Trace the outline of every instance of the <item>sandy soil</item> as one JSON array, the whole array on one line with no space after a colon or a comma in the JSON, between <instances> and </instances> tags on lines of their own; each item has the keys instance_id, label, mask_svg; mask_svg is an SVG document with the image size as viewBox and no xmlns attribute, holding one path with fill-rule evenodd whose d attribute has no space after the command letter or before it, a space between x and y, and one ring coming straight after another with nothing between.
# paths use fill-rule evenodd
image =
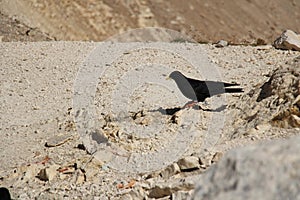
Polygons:
<instances>
[{"instance_id":1,"label":"sandy soil","mask_svg":"<svg viewBox=\"0 0 300 200\"><path fill-rule=\"evenodd\" d=\"M275 69L298 56L299 52L276 50L270 46L230 46L223 48L217 48L212 45L205 45L182 43L157 43L157 48L138 49L144 43L118 44L105 43L109 48L101 47L98 51L104 54L98 54L91 60L97 68L103 68L100 62L103 55L109 55L114 59L112 63L106 63L106 70L96 82L96 93L93 104L96 111L96 128L100 134L105 135L112 144L125 151L126 160L130 163L133 153L144 154L151 152L159 152L161 147L169 147L168 144L176 138L175 132L188 135L195 132L192 142L183 149L172 145L172 160L167 165L189 155L210 159L217 152L224 153L233 147L247 145L277 138L286 138L299 133L299 128L286 129L259 122L246 126L244 119L247 113L239 111L243 109L248 112L247 107L243 107L244 101L255 91L260 91L260 87L264 84ZM82 142L75 121L78 113L74 106L74 98L83 93L76 93L76 82L84 65L91 53L100 43L56 42L18 43L0 43L0 63L1 121L0 132L2 136L0 143L0 183L10 189L14 198L27 199L69 198L90 199L97 197L104 199L109 197L122 199L128 192L147 191L147 183L149 176L156 177L155 173L151 170L141 173L135 173L120 169L116 162L105 156L110 155L121 160L120 155L112 151L92 157L79 147ZM220 74L214 79L240 83L244 90L244 94L224 95L207 100L202 107L214 108L214 100L219 101L219 98L225 98L227 108L218 113L201 110L185 109L172 116L166 115L160 112L150 112L153 110L180 107L188 101L179 92L174 82L165 80L167 74L176 69L182 71L188 76L196 78L211 78L195 71L194 66L182 55L175 53L179 50L196 54L200 46L206 53L210 62L200 61L206 70L213 71L212 64L218 67L216 71ZM54 168L54 177L48 182L36 177L40 170L46 168ZM208 129L213 133L218 123L214 117L225 123L215 140L204 135ZM146 78L154 78L151 73L156 74L157 78L166 82L165 86L153 83ZM140 138L138 130L146 131L147 126L151 137ZM119 184L126 184L135 179L135 188L122 188ZM182 172L176 176L180 178L188 178L191 174ZM155 163L165 168L161 158L156 156ZM129 51L122 51L127 45L136 47ZM123 95L129 94L129 101L122 102ZM138 78L141 83L145 78L143 85L133 85ZM58 146L46 147L52 140ZM252 105L260 104L254 100L246 102ZM63 173L64 166L73 171ZM203 173L203 169L196 171L193 175ZM116 57L115 52L121 52L121 56ZM190 120L195 116L201 120ZM151 75L140 77L142 73ZM265 116L268 120L272 112ZM105 164L106 158L111 162ZM168 46L170 51L163 50ZM128 137L132 134L137 134L133 137ZM116 113L121 110L125 113ZM139 169L138 165L133 167Z\"/></svg>"}]
</instances>

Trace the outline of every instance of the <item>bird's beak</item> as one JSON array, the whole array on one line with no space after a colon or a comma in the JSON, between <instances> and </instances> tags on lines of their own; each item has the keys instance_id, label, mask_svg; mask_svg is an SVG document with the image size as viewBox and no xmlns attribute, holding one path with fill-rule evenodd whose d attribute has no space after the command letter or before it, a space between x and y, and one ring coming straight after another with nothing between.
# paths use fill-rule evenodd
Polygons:
<instances>
[{"instance_id":1,"label":"bird's beak","mask_svg":"<svg viewBox=\"0 0 300 200\"><path fill-rule=\"evenodd\" d=\"M171 79L169 75L168 77L167 75L166 80L170 80Z\"/></svg>"}]
</instances>

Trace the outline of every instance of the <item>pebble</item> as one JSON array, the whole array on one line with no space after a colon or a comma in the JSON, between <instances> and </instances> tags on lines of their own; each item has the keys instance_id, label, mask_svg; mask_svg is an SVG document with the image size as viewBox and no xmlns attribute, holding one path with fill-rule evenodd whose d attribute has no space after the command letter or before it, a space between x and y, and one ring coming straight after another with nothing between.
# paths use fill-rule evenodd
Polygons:
<instances>
[{"instance_id":1,"label":"pebble","mask_svg":"<svg viewBox=\"0 0 300 200\"><path fill-rule=\"evenodd\" d=\"M40 180L47 181L51 182L55 178L58 173L57 169L60 167L57 165L54 165L50 166L51 167L41 169L37 176Z\"/></svg>"},{"instance_id":2,"label":"pebble","mask_svg":"<svg viewBox=\"0 0 300 200\"><path fill-rule=\"evenodd\" d=\"M210 166L212 161L211 156L207 156L205 157L201 157L199 160L200 163L200 167L205 169Z\"/></svg>"},{"instance_id":3,"label":"pebble","mask_svg":"<svg viewBox=\"0 0 300 200\"><path fill-rule=\"evenodd\" d=\"M167 179L174 175L178 173L180 173L180 168L177 163L174 163L164 169L160 174L163 178Z\"/></svg>"},{"instance_id":4,"label":"pebble","mask_svg":"<svg viewBox=\"0 0 300 200\"><path fill-rule=\"evenodd\" d=\"M228 46L228 42L224 40L222 40L218 41L215 45L215 47L220 48Z\"/></svg>"},{"instance_id":5,"label":"pebble","mask_svg":"<svg viewBox=\"0 0 300 200\"><path fill-rule=\"evenodd\" d=\"M189 170L198 169L200 166L199 162L199 158L194 156L190 156L183 158L178 161L177 163L180 169L180 170L184 171L185 170Z\"/></svg>"}]
</instances>

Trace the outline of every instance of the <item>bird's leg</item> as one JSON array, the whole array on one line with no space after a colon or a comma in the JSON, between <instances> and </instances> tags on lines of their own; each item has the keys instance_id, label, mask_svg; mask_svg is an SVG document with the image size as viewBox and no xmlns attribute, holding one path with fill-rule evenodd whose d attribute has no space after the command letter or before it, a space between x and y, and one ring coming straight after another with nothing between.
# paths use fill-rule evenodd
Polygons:
<instances>
[{"instance_id":1,"label":"bird's leg","mask_svg":"<svg viewBox=\"0 0 300 200\"><path fill-rule=\"evenodd\" d=\"M203 108L199 105L197 101L191 101L189 102L188 102L184 105L182 109L188 108L192 108L196 110L210 111L214 111L211 109Z\"/></svg>"},{"instance_id":2,"label":"bird's leg","mask_svg":"<svg viewBox=\"0 0 300 200\"><path fill-rule=\"evenodd\" d=\"M195 101L190 101L186 103L183 107L183 109L186 108L192 108L199 102Z\"/></svg>"}]
</instances>

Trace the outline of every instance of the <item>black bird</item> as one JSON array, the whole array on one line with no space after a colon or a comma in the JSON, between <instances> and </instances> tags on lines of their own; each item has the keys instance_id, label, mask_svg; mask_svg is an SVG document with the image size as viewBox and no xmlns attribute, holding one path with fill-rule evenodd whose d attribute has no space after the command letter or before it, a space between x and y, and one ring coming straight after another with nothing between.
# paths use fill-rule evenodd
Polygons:
<instances>
[{"instance_id":1,"label":"black bird","mask_svg":"<svg viewBox=\"0 0 300 200\"><path fill-rule=\"evenodd\" d=\"M235 83L231 83L212 81L203 81L189 78L183 75L181 72L177 71L173 71L169 76L169 78L173 79L184 96L190 99L195 102L202 102L207 98L216 95L226 93L238 93L243 92L243 88L229 88L227 87L235 86L239 86L239 84Z\"/></svg>"},{"instance_id":2,"label":"black bird","mask_svg":"<svg viewBox=\"0 0 300 200\"><path fill-rule=\"evenodd\" d=\"M1 187L0 190L0 200L11 200L11 197L8 189L4 187Z\"/></svg>"}]
</instances>

